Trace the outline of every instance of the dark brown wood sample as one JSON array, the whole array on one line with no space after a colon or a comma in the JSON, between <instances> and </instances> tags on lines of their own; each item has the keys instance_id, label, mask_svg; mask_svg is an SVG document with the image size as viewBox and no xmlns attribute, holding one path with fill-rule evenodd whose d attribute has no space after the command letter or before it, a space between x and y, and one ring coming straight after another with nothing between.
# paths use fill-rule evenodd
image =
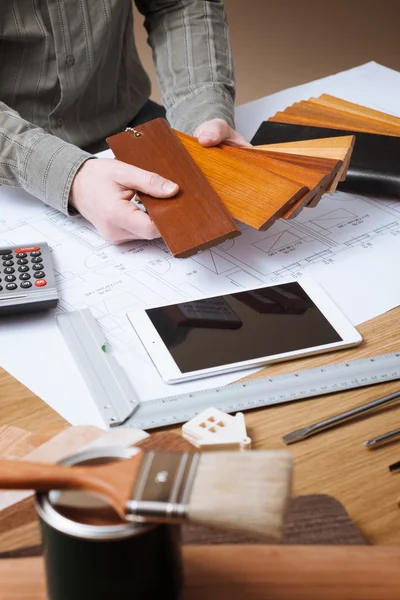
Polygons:
<instances>
[{"instance_id":1,"label":"dark brown wood sample","mask_svg":"<svg viewBox=\"0 0 400 600\"><path fill-rule=\"evenodd\" d=\"M158 174L178 184L180 189L177 195L170 199L157 199L140 192L139 197L173 255L180 258L188 257L200 251L221 243L226 239L235 237L241 233L230 215L215 192L165 120L159 118L131 130L120 133L106 139L117 159L138 167Z\"/></svg>"},{"instance_id":2,"label":"dark brown wood sample","mask_svg":"<svg viewBox=\"0 0 400 600\"><path fill-rule=\"evenodd\" d=\"M309 190L303 183L299 183L267 170L264 166L265 161L253 159L245 149L234 148L232 152L227 152L225 146L208 148L202 147L196 139L181 133L177 132L179 138L233 217L256 229L264 230L270 226L275 220L281 216Z\"/></svg>"}]
</instances>

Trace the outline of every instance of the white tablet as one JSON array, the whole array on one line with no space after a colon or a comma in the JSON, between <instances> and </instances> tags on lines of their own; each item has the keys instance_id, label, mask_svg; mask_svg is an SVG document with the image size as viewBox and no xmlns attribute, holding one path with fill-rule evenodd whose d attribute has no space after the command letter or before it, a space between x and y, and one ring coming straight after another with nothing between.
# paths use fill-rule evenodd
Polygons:
<instances>
[{"instance_id":1,"label":"white tablet","mask_svg":"<svg viewBox=\"0 0 400 600\"><path fill-rule=\"evenodd\" d=\"M233 293L147 309L139 308L129 312L128 317L164 381L174 383L254 367L259 367L275 362L331 351L356 345L363 341L361 336L317 283L304 278L300 280L278 285L255 288Z\"/></svg>"}]
</instances>

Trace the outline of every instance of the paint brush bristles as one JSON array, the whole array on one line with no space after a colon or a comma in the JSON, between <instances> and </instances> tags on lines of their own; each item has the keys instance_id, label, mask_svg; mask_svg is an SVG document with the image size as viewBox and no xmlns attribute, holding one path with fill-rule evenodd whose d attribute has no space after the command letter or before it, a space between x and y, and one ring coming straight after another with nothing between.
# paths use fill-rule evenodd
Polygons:
<instances>
[{"instance_id":1,"label":"paint brush bristles","mask_svg":"<svg viewBox=\"0 0 400 600\"><path fill-rule=\"evenodd\" d=\"M191 522L249 534L253 534L270 539L278 539L281 535L292 484L292 458L289 453L280 451L250 451L234 453L230 452L206 453L201 455L189 502L188 517Z\"/></svg>"},{"instance_id":2,"label":"paint brush bristles","mask_svg":"<svg viewBox=\"0 0 400 600\"><path fill-rule=\"evenodd\" d=\"M137 449L137 453L130 458L98 466L70 466L39 464L15 461L0 461L0 489L35 489L39 491L60 490L79 490L99 494L107 500L124 520L175 523L192 522L247 534L258 535L264 538L276 539L281 535L287 504L291 492L292 472L292 457L287 451L209 452L205 453L144 451Z\"/></svg>"}]
</instances>

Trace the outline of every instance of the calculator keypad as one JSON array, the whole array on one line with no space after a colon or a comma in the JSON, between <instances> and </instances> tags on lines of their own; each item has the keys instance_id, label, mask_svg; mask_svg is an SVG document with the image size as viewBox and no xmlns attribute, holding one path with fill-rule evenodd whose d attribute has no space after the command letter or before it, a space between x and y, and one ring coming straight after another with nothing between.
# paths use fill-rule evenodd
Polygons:
<instances>
[{"instance_id":1,"label":"calculator keypad","mask_svg":"<svg viewBox=\"0 0 400 600\"><path fill-rule=\"evenodd\" d=\"M10 291L14 291L18 289L29 289L34 285L38 288L43 287L47 285L46 276L42 253L40 247L36 246L11 249L0 249L0 292ZM31 280L33 276L34 280Z\"/></svg>"}]
</instances>

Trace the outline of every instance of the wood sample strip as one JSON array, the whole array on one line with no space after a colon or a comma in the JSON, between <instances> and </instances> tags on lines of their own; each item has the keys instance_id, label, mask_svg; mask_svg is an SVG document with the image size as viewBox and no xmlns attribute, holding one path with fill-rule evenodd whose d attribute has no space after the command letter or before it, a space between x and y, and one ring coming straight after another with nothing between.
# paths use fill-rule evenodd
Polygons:
<instances>
[{"instance_id":1,"label":"wood sample strip","mask_svg":"<svg viewBox=\"0 0 400 600\"><path fill-rule=\"evenodd\" d=\"M365 117L394 127L398 130L400 136L400 118L354 103L326 94L323 94L317 98L310 98L310 101L315 104L344 111L348 114L353 114L359 117Z\"/></svg>"},{"instance_id":2,"label":"wood sample strip","mask_svg":"<svg viewBox=\"0 0 400 600\"><path fill-rule=\"evenodd\" d=\"M232 216L242 222L258 230L265 230L294 204L308 191L304 184L295 182L270 171L260 166L261 162L249 160L246 151L242 149L234 148L234 152L226 152L227 147L222 147L203 148L195 138L176 132L179 138L202 172L217 193Z\"/></svg>"},{"instance_id":3,"label":"wood sample strip","mask_svg":"<svg viewBox=\"0 0 400 600\"><path fill-rule=\"evenodd\" d=\"M305 157L298 155L283 154L262 150L258 146L242 149L250 155L253 161L257 156L264 161L265 165L279 175L293 178L293 180L308 187L309 191L282 215L283 218L292 218L298 214L304 206L307 206L317 194L324 193L329 189L341 166L341 161L311 157ZM236 150L224 145L225 150L230 153Z\"/></svg>"},{"instance_id":4,"label":"wood sample strip","mask_svg":"<svg viewBox=\"0 0 400 600\"><path fill-rule=\"evenodd\" d=\"M302 107L289 107L283 112L277 112L274 116L269 118L268 121L302 125L308 125L318 127L324 127L334 129L355 131L393 136L399 135L394 129L371 120L367 122L361 119L357 119L350 115L340 114L338 111L324 112L311 106L304 106Z\"/></svg>"},{"instance_id":5,"label":"wood sample strip","mask_svg":"<svg viewBox=\"0 0 400 600\"><path fill-rule=\"evenodd\" d=\"M305 166L312 168L320 172L321 176L326 176L328 179L324 179L317 192L306 206L315 207L323 195L335 191L339 181L339 176L343 167L343 162L332 159L317 157L305 156L289 154L281 154L268 151L265 153L269 156L279 157L281 161L285 161L292 165ZM291 218L295 215L293 210L287 213L286 218Z\"/></svg>"},{"instance_id":6,"label":"wood sample strip","mask_svg":"<svg viewBox=\"0 0 400 600\"><path fill-rule=\"evenodd\" d=\"M261 145L256 148L286 154L292 154L300 156L309 156L327 158L342 161L342 166L339 170L328 192L334 192L339 182L345 180L355 142L355 136L342 136L334 138L324 138L312 140Z\"/></svg>"},{"instance_id":7,"label":"wood sample strip","mask_svg":"<svg viewBox=\"0 0 400 600\"><path fill-rule=\"evenodd\" d=\"M289 154L280 154L280 159L298 167L302 167L306 166L320 172L322 179L319 188L308 203L307 207L315 207L325 193L331 193L335 191L339 182L343 168L343 161L328 158L305 156ZM294 207L284 215L284 218L289 219L297 215L296 207ZM274 153L267 151L268 156Z\"/></svg>"},{"instance_id":8,"label":"wood sample strip","mask_svg":"<svg viewBox=\"0 0 400 600\"><path fill-rule=\"evenodd\" d=\"M304 600L383 600L398 600L400 593L399 573L400 551L398 547L360 546L278 546L236 544L232 545L218 545L186 546L182 547L185 585L183 600L222 600L226 598L233 600ZM1 600L46 600L44 562L41 557L6 560L0 561Z\"/></svg>"},{"instance_id":9,"label":"wood sample strip","mask_svg":"<svg viewBox=\"0 0 400 600\"><path fill-rule=\"evenodd\" d=\"M357 115L353 113L349 113L341 108L334 108L317 103L311 99L295 103L284 111L292 114L305 115L319 119L323 122L325 119L330 120L335 120L338 124L343 126L342 129L353 123L360 126L364 126L367 128L376 128L378 134L380 132L394 135L398 135L398 128L370 117L363 115Z\"/></svg>"},{"instance_id":10,"label":"wood sample strip","mask_svg":"<svg viewBox=\"0 0 400 600\"><path fill-rule=\"evenodd\" d=\"M400 164L398 158L400 154L400 137L374 134L363 132L356 132L356 140L347 174L346 180L339 185L340 190L371 194L400 196ZM288 142L295 140L306 140L325 137L336 137L340 135L353 135L355 131L323 127L316 127L312 125L301 125L268 121L263 121L252 140L255 145L271 143Z\"/></svg>"},{"instance_id":11,"label":"wood sample strip","mask_svg":"<svg viewBox=\"0 0 400 600\"><path fill-rule=\"evenodd\" d=\"M303 193L290 207L280 211L273 216L268 223L269 227L278 218L284 218L286 214L291 214L294 216L300 212L302 208L308 204L314 196L316 192L316 179L311 179L311 174L308 170L306 173L302 167L291 168L285 161L278 161L269 159L264 152L257 152L257 149L249 148L237 148L230 145L221 144L221 148L228 154L242 158L242 150L248 154L243 158L247 163L262 166L276 175L292 181L299 186L303 186ZM318 177L318 183L321 178Z\"/></svg>"},{"instance_id":12,"label":"wood sample strip","mask_svg":"<svg viewBox=\"0 0 400 600\"><path fill-rule=\"evenodd\" d=\"M214 190L164 119L159 118L138 127L133 131L128 131L109 137L107 141L117 159L140 168L156 173L180 185L179 193L171 199L159 199L140 193L140 199L164 240L173 255L180 258L188 257L200 251L221 243L225 240L240 235L240 231Z\"/></svg>"}]
</instances>

